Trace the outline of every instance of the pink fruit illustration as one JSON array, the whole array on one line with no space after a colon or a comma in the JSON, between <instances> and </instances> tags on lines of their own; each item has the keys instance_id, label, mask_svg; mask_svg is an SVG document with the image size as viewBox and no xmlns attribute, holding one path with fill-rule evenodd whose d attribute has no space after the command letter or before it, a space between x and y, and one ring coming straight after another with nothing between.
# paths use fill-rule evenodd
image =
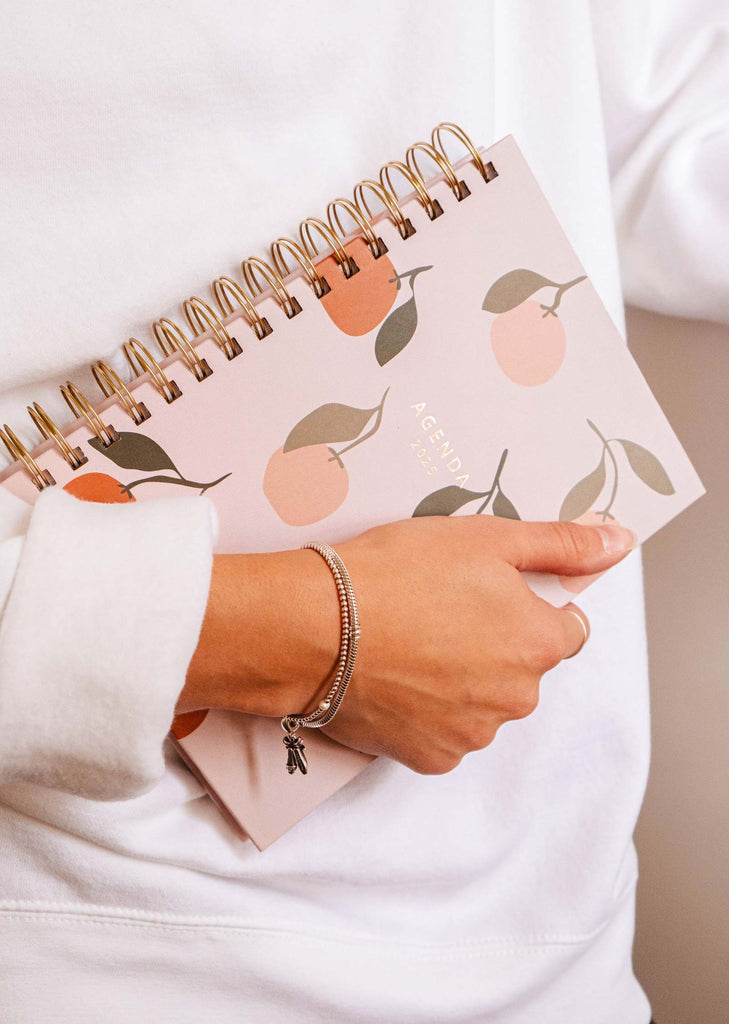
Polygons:
<instances>
[{"instance_id":1,"label":"pink fruit illustration","mask_svg":"<svg viewBox=\"0 0 729 1024\"><path fill-rule=\"evenodd\" d=\"M496 316L491 327L491 345L498 364L507 377L517 384L529 387L544 384L554 376L562 364L566 350L566 334L562 320L555 316L545 316L542 307L535 301L525 301L514 308Z\"/></svg>"},{"instance_id":2,"label":"pink fruit illustration","mask_svg":"<svg viewBox=\"0 0 729 1024\"><path fill-rule=\"evenodd\" d=\"M327 444L317 444L286 451L281 446L271 457L266 468L263 481L263 491L270 503L284 522L294 526L306 525L319 521L334 512L343 502L348 492L349 482L348 474L343 462Z\"/></svg>"},{"instance_id":3,"label":"pink fruit illustration","mask_svg":"<svg viewBox=\"0 0 729 1024\"><path fill-rule=\"evenodd\" d=\"M379 428L388 387L376 407L364 409L338 403L327 403L316 408L301 419L290 431L283 445L272 454L265 468L262 487L266 498L283 521L292 526L308 525L331 515L345 500L349 487L349 478L342 456L372 436ZM351 442L337 451L328 442ZM374 419L373 426L365 430Z\"/></svg>"},{"instance_id":4,"label":"pink fruit illustration","mask_svg":"<svg viewBox=\"0 0 729 1024\"><path fill-rule=\"evenodd\" d=\"M491 285L482 304L482 310L495 315L491 328L491 345L498 364L506 376L519 385L532 387L544 384L556 374L563 362L566 350L566 332L557 312L564 293L586 279L583 275L560 284L528 269L515 269L504 274ZM555 288L551 305L530 300L535 293Z\"/></svg>"}]
</instances>

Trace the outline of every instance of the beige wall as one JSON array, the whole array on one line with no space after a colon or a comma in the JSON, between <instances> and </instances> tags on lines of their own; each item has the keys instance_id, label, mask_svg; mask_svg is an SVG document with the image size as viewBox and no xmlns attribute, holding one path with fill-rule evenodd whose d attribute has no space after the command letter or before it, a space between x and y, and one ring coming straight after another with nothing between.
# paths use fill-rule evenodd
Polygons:
<instances>
[{"instance_id":1,"label":"beige wall","mask_svg":"<svg viewBox=\"0 0 729 1024\"><path fill-rule=\"evenodd\" d=\"M674 320L630 310L627 335L634 355L700 474L709 494L658 534L644 548L652 695L653 749L651 778L637 833L640 868L635 969L651 999L657 1024L726 1024L729 1019L729 330L714 325Z\"/></svg>"}]
</instances>

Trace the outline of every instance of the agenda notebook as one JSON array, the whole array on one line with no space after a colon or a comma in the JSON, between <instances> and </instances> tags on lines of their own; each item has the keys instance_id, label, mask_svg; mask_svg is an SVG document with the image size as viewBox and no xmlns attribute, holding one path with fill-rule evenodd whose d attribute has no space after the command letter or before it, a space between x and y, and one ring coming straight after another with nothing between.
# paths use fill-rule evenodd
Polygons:
<instances>
[{"instance_id":1,"label":"agenda notebook","mask_svg":"<svg viewBox=\"0 0 729 1024\"><path fill-rule=\"evenodd\" d=\"M77 418L61 429L36 402L28 411L46 440L30 450L6 424L1 438L17 462L0 475L0 482L30 503L45 486L60 486L87 500L126 501L199 492L213 499L219 514L218 552L269 551L298 547L309 540L341 541L379 523L414 516L480 514L535 520L600 522L613 515L645 539L703 493L695 473L511 137L479 151L456 125L440 125L431 141L410 147L405 161L386 164L378 181L361 182L351 199L330 203L326 219L308 218L298 240L278 239L268 261L246 259L240 279L219 278L209 301L193 298L182 305L188 326L162 319L152 327L161 358L135 339L123 347L134 377L126 382L105 362L91 367L106 399L90 399L70 381L60 389ZM310 773L288 775L280 720L215 710L180 716L173 723L172 740L232 825L263 849L371 763L372 758L336 744L319 730L304 730ZM530 576L532 588L556 605L564 604L590 580ZM452 165L442 143L447 132L467 147L466 156ZM437 173L427 180L421 166L429 160Z\"/></svg>"}]
</instances>

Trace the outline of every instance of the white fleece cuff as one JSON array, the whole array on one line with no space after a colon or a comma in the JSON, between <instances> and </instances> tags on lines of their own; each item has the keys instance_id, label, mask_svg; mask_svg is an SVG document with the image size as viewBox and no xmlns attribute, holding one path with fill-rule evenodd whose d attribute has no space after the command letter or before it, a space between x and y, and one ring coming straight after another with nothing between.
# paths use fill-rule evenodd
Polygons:
<instances>
[{"instance_id":1,"label":"white fleece cuff","mask_svg":"<svg viewBox=\"0 0 729 1024\"><path fill-rule=\"evenodd\" d=\"M99 800L129 799L151 788L164 772L162 748L199 634L207 603L218 523L215 505L207 496L181 496L121 504L103 504L80 500L56 486L41 493L33 508L14 579L0 627L0 782L25 780Z\"/></svg>"}]
</instances>

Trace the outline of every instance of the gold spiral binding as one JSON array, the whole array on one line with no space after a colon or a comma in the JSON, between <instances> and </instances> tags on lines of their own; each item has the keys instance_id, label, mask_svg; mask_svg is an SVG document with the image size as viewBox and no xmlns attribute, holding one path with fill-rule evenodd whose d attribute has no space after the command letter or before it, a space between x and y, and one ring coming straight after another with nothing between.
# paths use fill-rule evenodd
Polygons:
<instances>
[{"instance_id":1,"label":"gold spiral binding","mask_svg":"<svg viewBox=\"0 0 729 1024\"><path fill-rule=\"evenodd\" d=\"M106 398L116 394L120 399L122 404L137 425L150 418L151 414L145 403L136 401L126 385L112 367L101 359L90 366L96 381Z\"/></svg>"},{"instance_id":2,"label":"gold spiral binding","mask_svg":"<svg viewBox=\"0 0 729 1024\"><path fill-rule=\"evenodd\" d=\"M263 275L273 291L287 318L291 319L303 310L296 298L291 296L278 274L264 261L256 257L251 257L241 261L241 269L244 279L250 290L255 295L261 294L265 290L256 276L257 272Z\"/></svg>"},{"instance_id":3,"label":"gold spiral binding","mask_svg":"<svg viewBox=\"0 0 729 1024\"><path fill-rule=\"evenodd\" d=\"M271 256L275 268L279 276L284 278L290 275L291 271L282 254L283 249L292 254L304 271L311 285L316 297L320 299L331 291L330 287L326 279L319 272L306 251L290 238L281 237L273 242L270 247Z\"/></svg>"},{"instance_id":4,"label":"gold spiral binding","mask_svg":"<svg viewBox=\"0 0 729 1024\"><path fill-rule=\"evenodd\" d=\"M81 416L85 418L91 430L97 437L104 447L109 447L120 438L113 426L104 423L91 403L82 391L71 381L67 380L64 385L59 386L62 394L71 411L76 417Z\"/></svg>"},{"instance_id":5,"label":"gold spiral binding","mask_svg":"<svg viewBox=\"0 0 729 1024\"><path fill-rule=\"evenodd\" d=\"M422 176L403 162L395 160L387 163L380 170L380 180L384 188L392 195L397 195L391 180L391 171L397 171L403 175L411 186L425 210L430 220L433 220L444 213L442 207L438 200L432 197L426 187Z\"/></svg>"},{"instance_id":6,"label":"gold spiral binding","mask_svg":"<svg viewBox=\"0 0 729 1024\"><path fill-rule=\"evenodd\" d=\"M467 197L471 193L464 181L459 180L449 159L443 153L427 142L418 142L408 148L406 155L406 162L413 171L423 179L423 175L418 166L416 154L419 151L424 153L436 163L444 175L455 197L459 202Z\"/></svg>"},{"instance_id":7,"label":"gold spiral binding","mask_svg":"<svg viewBox=\"0 0 729 1024\"><path fill-rule=\"evenodd\" d=\"M447 132L455 136L470 152L473 162L481 175L487 183L497 176L493 163L485 164L478 150L468 135L457 125L451 122L442 122L433 129L431 136L432 146L436 149L448 160L448 157L441 136L442 132Z\"/></svg>"},{"instance_id":8,"label":"gold spiral binding","mask_svg":"<svg viewBox=\"0 0 729 1024\"><path fill-rule=\"evenodd\" d=\"M292 274L285 253L296 259L318 299L332 290L317 266L320 252L313 236L318 235L325 241L335 261L348 279L360 269L344 248L343 241L348 235L341 217L345 210L355 223L375 260L388 251L373 225L375 217L367 198L371 196L380 201L402 239L409 239L416 230L401 206L391 177L397 172L406 179L430 219L440 216L444 210L428 188L417 159L423 154L436 164L458 202L471 194L465 182L460 180L444 146L443 136L450 134L468 150L472 163L486 183L499 175L492 162L486 163L467 133L453 122L443 121L432 130L430 142L418 142L409 147L404 160L392 160L381 167L378 180L364 179L353 189L353 200L338 198L327 204L326 221L311 216L302 222L299 229L300 242L282 236L270 245L271 264L254 256L240 263L243 279L254 298L264 291L264 278L288 318L302 311L298 300L290 294L284 281ZM185 317L195 337L210 333L229 360L243 351L222 320L241 311L260 340L272 333L272 327L240 285L228 276L215 279L212 288L221 316L201 298L191 297L182 304ZM180 353L198 382L214 373L206 360L200 356L183 330L169 318L161 318L152 325L152 332L165 357ZM147 372L154 387L168 404L182 396L182 392L143 343L132 337L121 347L136 379ZM120 438L114 427L104 422L82 391L70 380L58 387L75 417L82 416L105 448ZM90 368L105 397L115 394L138 425L151 415L144 403L136 401L127 386L108 363L98 359ZM80 447L74 449L46 411L36 402L26 408L44 438L52 440L73 470L89 461ZM39 491L56 483L50 471L42 468L6 423L0 437L13 461L22 461Z\"/></svg>"},{"instance_id":9,"label":"gold spiral binding","mask_svg":"<svg viewBox=\"0 0 729 1024\"><path fill-rule=\"evenodd\" d=\"M169 356L178 351L182 354L189 368L199 382L212 375L213 371L205 359L199 356L184 333L177 324L167 318L162 318L151 325L156 340L165 356Z\"/></svg>"},{"instance_id":10,"label":"gold spiral binding","mask_svg":"<svg viewBox=\"0 0 729 1024\"><path fill-rule=\"evenodd\" d=\"M0 431L0 436L13 461L22 461L30 474L33 482L39 491L56 484L55 480L49 470L41 468L9 426L5 423Z\"/></svg>"},{"instance_id":11,"label":"gold spiral binding","mask_svg":"<svg viewBox=\"0 0 729 1024\"><path fill-rule=\"evenodd\" d=\"M215 280L212 285L214 295L223 316L232 316L239 307L245 311L248 321L260 341L272 333L272 328L266 317L262 316L238 284L229 277L224 276ZM234 296L235 302L231 301L230 294Z\"/></svg>"},{"instance_id":12,"label":"gold spiral binding","mask_svg":"<svg viewBox=\"0 0 729 1024\"><path fill-rule=\"evenodd\" d=\"M348 255L340 240L330 226L318 218L310 217L301 222L299 232L304 248L311 258L318 255L319 251L312 237L312 229L316 230L327 242L337 263L344 274L345 278L349 278L358 272L359 268L353 258Z\"/></svg>"},{"instance_id":13,"label":"gold spiral binding","mask_svg":"<svg viewBox=\"0 0 729 1024\"><path fill-rule=\"evenodd\" d=\"M143 344L135 338L131 338L121 346L125 356L135 377L139 377L145 372L149 373L153 384L168 404L180 397L182 392L174 380L170 380L157 361Z\"/></svg>"},{"instance_id":14,"label":"gold spiral binding","mask_svg":"<svg viewBox=\"0 0 729 1024\"><path fill-rule=\"evenodd\" d=\"M38 402L33 402L33 404L26 407L28 412L39 431L45 437L54 441L66 461L74 471L87 462L88 458L79 446L73 449L52 418Z\"/></svg>"},{"instance_id":15,"label":"gold spiral binding","mask_svg":"<svg viewBox=\"0 0 729 1024\"><path fill-rule=\"evenodd\" d=\"M226 356L230 360L241 354L242 348L235 338L230 334L220 318L210 306L203 300L196 297L192 297L183 303L183 310L189 325L195 336L200 336L210 329L219 346Z\"/></svg>"},{"instance_id":16,"label":"gold spiral binding","mask_svg":"<svg viewBox=\"0 0 729 1024\"><path fill-rule=\"evenodd\" d=\"M342 238L346 238L347 232L341 222L338 207L345 209L360 228L374 259L377 259L388 251L384 241L378 237L370 222L363 214L360 208L347 198L338 198L328 204L327 209L327 219L333 232Z\"/></svg>"},{"instance_id":17,"label":"gold spiral binding","mask_svg":"<svg viewBox=\"0 0 729 1024\"><path fill-rule=\"evenodd\" d=\"M353 191L355 204L360 210L364 209L367 217L372 220L375 216L369 206L365 197L365 190L372 191L388 210L402 239L406 240L415 234L415 229L409 218L405 217L395 195L383 186L380 182L370 179L365 179L357 184Z\"/></svg>"}]
</instances>

